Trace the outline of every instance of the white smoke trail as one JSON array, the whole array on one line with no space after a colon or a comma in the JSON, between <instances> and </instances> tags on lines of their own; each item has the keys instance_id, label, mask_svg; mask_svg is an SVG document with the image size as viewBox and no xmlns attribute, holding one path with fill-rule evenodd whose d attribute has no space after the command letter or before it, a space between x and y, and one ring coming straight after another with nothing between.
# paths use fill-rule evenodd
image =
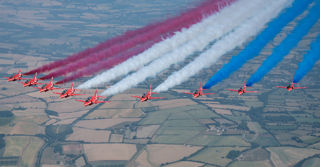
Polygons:
<instances>
[{"instance_id":1,"label":"white smoke trail","mask_svg":"<svg viewBox=\"0 0 320 167\"><path fill-rule=\"evenodd\" d=\"M260 12L253 18L245 22L242 26L238 28L234 31L215 43L210 49L198 56L195 60L184 67L180 70L176 72L171 75L161 84L154 90L157 92L165 91L170 88L183 82L200 71L201 69L206 68L210 66L216 62L222 55L238 46L242 45L247 39L257 34L261 30L263 29L265 24L273 18L277 16L283 8L289 6L292 2L292 0L276 0L272 1L269 1L264 10Z\"/></svg>"},{"instance_id":2,"label":"white smoke trail","mask_svg":"<svg viewBox=\"0 0 320 167\"><path fill-rule=\"evenodd\" d=\"M179 32L176 32L175 35L160 42L154 45L142 53L129 59L126 61L98 75L82 84L77 87L80 89L90 88L113 80L119 77L127 74L132 71L134 71L140 68L149 63L155 59L177 48L186 42L195 38L199 34L214 24L221 24L225 19L229 19L228 17L232 15L238 15L237 13L242 7L242 10L246 10L246 4L250 4L251 0L238 0L229 6L225 7L219 12L204 19L200 22L194 25L187 29L184 29ZM252 4L257 4L256 2L252 2Z\"/></svg>"},{"instance_id":3,"label":"white smoke trail","mask_svg":"<svg viewBox=\"0 0 320 167\"><path fill-rule=\"evenodd\" d=\"M120 81L102 93L102 94L106 95L110 95L121 92L139 83L144 81L147 77L154 76L158 73L174 64L184 60L188 56L194 52L203 50L211 41L218 39L238 26L246 20L258 13L265 4L265 0L257 0L253 1L249 0L240 0L241 3L234 4L229 7L234 7L230 13L226 13L218 20L216 20L201 33L191 40L169 53L155 60L147 66L144 67ZM221 13L216 14L221 16ZM236 5L236 7L233 6Z\"/></svg>"}]
</instances>

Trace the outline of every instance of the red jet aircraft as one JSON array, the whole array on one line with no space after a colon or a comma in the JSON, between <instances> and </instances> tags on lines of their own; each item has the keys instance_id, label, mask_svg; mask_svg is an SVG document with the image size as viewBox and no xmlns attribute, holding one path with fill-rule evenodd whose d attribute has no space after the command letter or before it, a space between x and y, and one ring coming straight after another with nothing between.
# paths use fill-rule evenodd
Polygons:
<instances>
[{"instance_id":1,"label":"red jet aircraft","mask_svg":"<svg viewBox=\"0 0 320 167\"><path fill-rule=\"evenodd\" d=\"M71 96L84 95L86 94L77 94L73 93L77 90L80 90L78 89L74 89L74 83L72 83L70 88L69 89L65 89L60 93L54 92L55 94L59 94L60 96L60 98L66 98Z\"/></svg>"},{"instance_id":2,"label":"red jet aircraft","mask_svg":"<svg viewBox=\"0 0 320 167\"><path fill-rule=\"evenodd\" d=\"M41 90L39 91L42 92L46 92L51 90L62 89L60 88L55 88L54 85L53 81L53 77L52 76L50 83L46 84L41 87L35 87Z\"/></svg>"},{"instance_id":3,"label":"red jet aircraft","mask_svg":"<svg viewBox=\"0 0 320 167\"><path fill-rule=\"evenodd\" d=\"M13 74L9 77L5 77L3 78L7 78L9 83L11 81L21 80L23 75L21 73L21 69L19 69L19 71L16 75L15 73Z\"/></svg>"},{"instance_id":4,"label":"red jet aircraft","mask_svg":"<svg viewBox=\"0 0 320 167\"><path fill-rule=\"evenodd\" d=\"M202 84L200 81L200 88L199 89L194 91L193 93L188 92L184 92L182 93L189 94L193 95L194 98L197 98L204 95L216 94L214 93L203 93L203 90L207 90L208 89L204 89L202 88Z\"/></svg>"},{"instance_id":5,"label":"red jet aircraft","mask_svg":"<svg viewBox=\"0 0 320 167\"><path fill-rule=\"evenodd\" d=\"M77 100L75 101L79 101L84 103L84 106L89 106L93 104L103 103L107 103L111 101L98 101L98 99L99 97L102 98L107 98L103 96L99 96L97 94L97 90L96 89L94 96L91 96L89 97L85 100Z\"/></svg>"},{"instance_id":6,"label":"red jet aircraft","mask_svg":"<svg viewBox=\"0 0 320 167\"><path fill-rule=\"evenodd\" d=\"M44 84L42 83L38 83L37 73L35 73L34 78L29 79L24 82L20 82L24 84L24 87L27 87L40 84Z\"/></svg>"},{"instance_id":7,"label":"red jet aircraft","mask_svg":"<svg viewBox=\"0 0 320 167\"><path fill-rule=\"evenodd\" d=\"M142 102L154 99L162 99L165 97L152 97L152 94L158 94L154 92L151 92L151 84L149 87L149 91L148 92L143 94L140 98L140 96L133 96L131 97L138 98L139 98L141 102Z\"/></svg>"},{"instance_id":8,"label":"red jet aircraft","mask_svg":"<svg viewBox=\"0 0 320 167\"><path fill-rule=\"evenodd\" d=\"M239 95L241 95L245 93L258 93L258 91L248 91L246 90L247 86L246 87L245 83L244 81L243 87L242 87L237 90L231 89L226 89L230 91L238 92Z\"/></svg>"},{"instance_id":9,"label":"red jet aircraft","mask_svg":"<svg viewBox=\"0 0 320 167\"><path fill-rule=\"evenodd\" d=\"M298 83L294 83L292 82L287 86L275 86L279 88L284 88L288 90L289 92L293 90L294 89L304 89L308 87L296 87L293 85Z\"/></svg>"}]
</instances>

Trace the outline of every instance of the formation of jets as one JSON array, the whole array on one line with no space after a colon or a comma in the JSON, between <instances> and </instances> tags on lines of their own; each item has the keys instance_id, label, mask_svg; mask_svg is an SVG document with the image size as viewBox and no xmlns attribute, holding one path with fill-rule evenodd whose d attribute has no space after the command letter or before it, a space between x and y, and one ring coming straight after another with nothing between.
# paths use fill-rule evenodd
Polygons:
<instances>
[{"instance_id":1,"label":"formation of jets","mask_svg":"<svg viewBox=\"0 0 320 167\"><path fill-rule=\"evenodd\" d=\"M151 92L151 86L150 84L148 92L143 94L140 98L140 96L133 96L131 97L138 98L139 98L141 102L142 102L154 99L162 99L165 97L152 97L152 94L159 94L155 92Z\"/></svg>"},{"instance_id":2,"label":"formation of jets","mask_svg":"<svg viewBox=\"0 0 320 167\"><path fill-rule=\"evenodd\" d=\"M36 72L33 78L22 78L23 74L22 75L20 68L18 72L19 73L13 74L9 77L3 77L8 79L8 82L14 81L27 80L24 82L19 82L21 83L26 87L34 86L44 84L42 87L34 87L40 90L40 92L46 92L59 89L63 89L64 88L60 88L54 87L55 83L53 83L53 76L51 79L49 83L38 83L39 79L37 78L37 74ZM106 97L98 95L98 91L96 89L95 92L93 96L89 96L86 100L77 100L75 101L83 102L84 106L89 106L93 104L105 103L109 103L111 101L99 101L99 98L106 98ZM74 84L72 83L70 88L66 89L64 89L61 93L59 92L52 92L59 95L60 98L67 98L72 96L76 96L85 95L87 94L76 94L75 92L80 90L74 88ZM164 97L153 97L152 94L159 94L151 91L151 85L149 85L149 90L141 96L132 96L132 97L140 99L141 102L143 102L154 99L164 99ZM186 94L190 94L194 97L192 98L197 98L203 96L203 95L207 95L216 94L214 93L204 93L203 90L207 90L202 88L202 84L200 81L200 85L199 89L198 89L191 93L192 92L182 92ZM244 82L243 86L238 89L239 90L231 89L226 89L230 91L236 92L239 94L237 95L242 95L246 93L258 93L258 91L248 91L245 82ZM284 88L288 90L289 92L295 89L304 89L308 87L295 87L294 85L298 83L291 82L288 86L275 86L279 88Z\"/></svg>"},{"instance_id":3,"label":"formation of jets","mask_svg":"<svg viewBox=\"0 0 320 167\"><path fill-rule=\"evenodd\" d=\"M98 90L96 90L93 96L89 96L86 100L77 100L75 101L79 101L84 103L84 106L88 106L94 104L103 103L107 103L112 101L99 101L98 98L107 98L103 96L98 96L97 91Z\"/></svg>"},{"instance_id":4,"label":"formation of jets","mask_svg":"<svg viewBox=\"0 0 320 167\"><path fill-rule=\"evenodd\" d=\"M186 92L182 92L186 94L190 94L195 98L197 98L204 95L209 95L214 94L216 93L203 93L203 90L207 90L202 88L202 84L200 81L200 87L197 91L196 89L193 93Z\"/></svg>"},{"instance_id":5,"label":"formation of jets","mask_svg":"<svg viewBox=\"0 0 320 167\"><path fill-rule=\"evenodd\" d=\"M227 89L227 90L236 92L240 95L247 93L258 93L258 91L247 91L246 89L247 87L244 81L243 87L241 87L237 90L231 89Z\"/></svg>"},{"instance_id":6,"label":"formation of jets","mask_svg":"<svg viewBox=\"0 0 320 167\"><path fill-rule=\"evenodd\" d=\"M63 98L67 98L73 96L86 95L84 94L75 94L75 91L77 91L75 90L80 91L79 89L74 89L74 83L72 83L70 88L68 89L64 89L61 93L55 92L52 93L59 94L60 96L58 97Z\"/></svg>"},{"instance_id":7,"label":"formation of jets","mask_svg":"<svg viewBox=\"0 0 320 167\"><path fill-rule=\"evenodd\" d=\"M30 79L25 78L23 79L27 81L23 82L20 83L24 84L24 87L28 87L40 84L41 84L43 83L38 83L37 73L35 73L34 78L28 78Z\"/></svg>"},{"instance_id":8,"label":"formation of jets","mask_svg":"<svg viewBox=\"0 0 320 167\"><path fill-rule=\"evenodd\" d=\"M296 87L293 85L298 83L294 83L292 82L287 86L275 86L279 88L284 88L288 90L289 92L295 89L304 89L308 87Z\"/></svg>"},{"instance_id":9,"label":"formation of jets","mask_svg":"<svg viewBox=\"0 0 320 167\"><path fill-rule=\"evenodd\" d=\"M21 80L23 75L22 76L21 71L19 68L19 72L17 74L13 74L9 77L5 77L3 78L7 78L9 83L11 81Z\"/></svg>"},{"instance_id":10,"label":"formation of jets","mask_svg":"<svg viewBox=\"0 0 320 167\"><path fill-rule=\"evenodd\" d=\"M54 85L53 81L53 77L52 77L49 83L46 84L41 87L34 87L40 90L40 92L46 92L51 90L62 89L60 88L55 88Z\"/></svg>"}]
</instances>

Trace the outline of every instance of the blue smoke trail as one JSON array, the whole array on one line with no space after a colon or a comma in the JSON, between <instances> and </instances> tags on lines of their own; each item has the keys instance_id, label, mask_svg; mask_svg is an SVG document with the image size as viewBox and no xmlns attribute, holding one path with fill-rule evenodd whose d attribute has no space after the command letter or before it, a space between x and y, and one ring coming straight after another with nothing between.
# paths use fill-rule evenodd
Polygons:
<instances>
[{"instance_id":1,"label":"blue smoke trail","mask_svg":"<svg viewBox=\"0 0 320 167\"><path fill-rule=\"evenodd\" d=\"M276 18L269 22L266 28L252 41L236 56L232 57L229 63L224 65L215 75L211 77L209 81L202 88L208 89L219 82L228 77L232 73L238 69L249 60L257 56L267 43L271 40L280 32L282 28L299 15L311 4L312 0L296 0L291 7L283 11L280 16Z\"/></svg>"},{"instance_id":2,"label":"blue smoke trail","mask_svg":"<svg viewBox=\"0 0 320 167\"><path fill-rule=\"evenodd\" d=\"M317 38L311 45L311 47L308 53L304 55L304 58L302 62L300 63L298 68L296 72L295 73L293 80L294 83L298 83L313 67L316 62L320 59L320 33Z\"/></svg>"},{"instance_id":3,"label":"blue smoke trail","mask_svg":"<svg viewBox=\"0 0 320 167\"><path fill-rule=\"evenodd\" d=\"M266 59L254 74L250 77L248 81L247 86L251 86L255 83L259 81L274 67L288 54L289 54L290 50L294 48L303 37L304 36L308 33L311 28L317 21L320 16L320 0L316 0L316 4L310 10L307 16L303 18L287 37L276 47L273 49L273 53Z\"/></svg>"}]
</instances>

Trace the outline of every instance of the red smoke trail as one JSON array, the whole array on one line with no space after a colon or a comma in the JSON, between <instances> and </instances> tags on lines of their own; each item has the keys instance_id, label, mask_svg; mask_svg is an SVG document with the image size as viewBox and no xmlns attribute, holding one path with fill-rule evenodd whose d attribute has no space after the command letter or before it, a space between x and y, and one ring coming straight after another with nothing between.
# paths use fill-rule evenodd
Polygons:
<instances>
[{"instance_id":1,"label":"red smoke trail","mask_svg":"<svg viewBox=\"0 0 320 167\"><path fill-rule=\"evenodd\" d=\"M99 62L95 64L92 63L95 62L99 61L96 56L93 55L93 57L89 59L83 59L74 63L67 65L66 67L60 68L57 70L39 79L47 79L53 77L55 78L56 77L63 75L65 75L70 72L74 72L83 68L88 69L88 67L86 66L94 67L95 67L95 65L100 63L103 62L108 61L111 59L108 58L104 59ZM136 53L137 54L141 52L133 52L130 50L136 50L146 49L150 47L154 42L150 41L145 43L141 46L141 45L136 46L136 47L120 53L119 56L113 56L109 58L113 58L112 60L116 60L119 57L123 57L123 55L126 55L126 57L136 55L132 53ZM90 64L94 64L91 66L90 65ZM142 52L144 50L140 51Z\"/></svg>"},{"instance_id":2,"label":"red smoke trail","mask_svg":"<svg viewBox=\"0 0 320 167\"><path fill-rule=\"evenodd\" d=\"M33 74L37 72L38 73L49 71L56 68L63 66L86 57L87 56L99 51L103 50L111 46L122 42L139 34L147 32L153 29L158 25L155 24L151 24L151 25L135 30L128 31L122 35L113 38L101 43L94 47L93 47L72 55L64 59L53 62L28 72L23 75L28 75Z\"/></svg>"},{"instance_id":3,"label":"red smoke trail","mask_svg":"<svg viewBox=\"0 0 320 167\"><path fill-rule=\"evenodd\" d=\"M43 77L40 79L46 79L63 75L69 72L77 70L94 63L112 56L116 56L120 53L134 47L139 44L142 44L149 41L154 41L154 43L158 42L162 40L162 35L172 35L176 31L180 30L185 27L188 27L197 22L201 20L204 14L208 15L214 12L218 11L223 7L235 0L230 0L226 1L222 0L216 0L214 1L210 0L198 7L175 18L167 20L167 21L150 31L134 37L120 44L111 46L107 49L91 55L84 59L79 60L70 65L63 67L57 71Z\"/></svg>"},{"instance_id":4,"label":"red smoke trail","mask_svg":"<svg viewBox=\"0 0 320 167\"><path fill-rule=\"evenodd\" d=\"M138 54L151 47L154 42L147 42L149 43L145 43L143 46L139 46L135 48L129 50L122 54L118 56L108 58L95 64L90 65L85 68L74 73L70 76L69 77L65 77L64 79L57 82L55 83L58 84L62 84L73 80L81 77L91 75L102 70L106 70L111 68L116 65L126 60L134 55Z\"/></svg>"},{"instance_id":5,"label":"red smoke trail","mask_svg":"<svg viewBox=\"0 0 320 167\"><path fill-rule=\"evenodd\" d=\"M229 3L236 0L226 0L228 1L220 0L207 0L198 7L185 12L179 16L169 19L159 23L153 24L137 30L128 32L123 35L114 38L98 45L97 47L91 48L77 54L72 55L65 59L61 60L48 64L36 69L29 72L25 73L26 75L48 71L58 67L63 66L72 62L86 57L96 52L107 49L112 46L116 45L124 41L124 40L134 38L135 36L143 34L156 29L164 29L167 24L174 24L175 22L180 23L185 23L179 27L176 27L175 30L179 30L184 27L187 27L195 23L200 20L203 14L209 14L218 11L220 7L224 7Z\"/></svg>"},{"instance_id":6,"label":"red smoke trail","mask_svg":"<svg viewBox=\"0 0 320 167\"><path fill-rule=\"evenodd\" d=\"M95 63L98 64L102 62L110 60L107 58L115 58L111 60L116 60L118 56L123 57L122 55L127 55L125 56L129 58L132 56L133 56L142 52L143 50L134 54L130 54L128 55L126 52L128 52L132 50L137 50L137 48L140 50L143 48L147 49L148 48L153 44L159 41L160 41L161 38L160 37L153 41L148 41L137 46L133 47L123 51L119 50L119 52L114 54L117 54L117 56L106 56L105 54L109 52L107 50L106 53L101 52L97 54L97 53L92 55L90 58L80 60L73 63L69 64L64 67L62 67L55 71L50 73L49 74L42 77L40 79L44 80L53 77L55 78L81 69L86 67L91 65L95 66ZM121 60L125 60L127 59L121 58ZM142 48L140 45L143 45ZM130 57L128 57L129 55L130 55Z\"/></svg>"}]
</instances>

